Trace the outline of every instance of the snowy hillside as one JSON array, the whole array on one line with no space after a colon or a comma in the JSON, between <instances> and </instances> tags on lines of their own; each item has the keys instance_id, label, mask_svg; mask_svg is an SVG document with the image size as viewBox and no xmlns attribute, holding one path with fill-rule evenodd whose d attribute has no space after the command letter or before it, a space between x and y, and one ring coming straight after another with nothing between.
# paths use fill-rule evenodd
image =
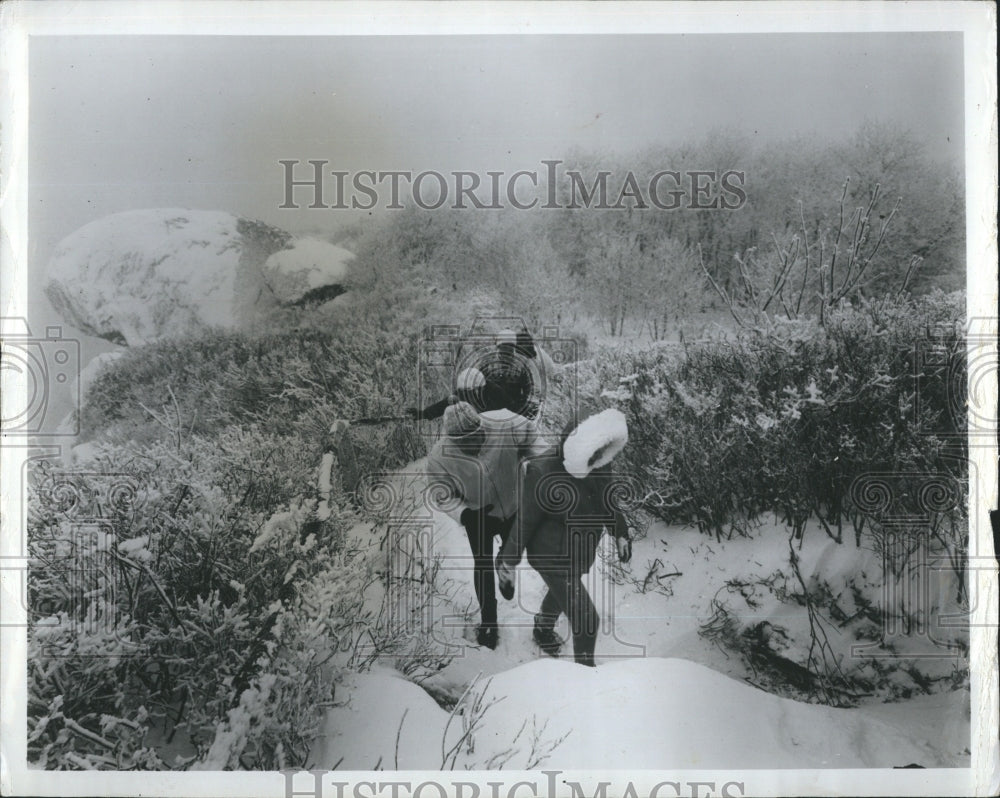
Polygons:
<instances>
[{"instance_id":1,"label":"snowy hillside","mask_svg":"<svg viewBox=\"0 0 1000 798\"><path fill-rule=\"evenodd\" d=\"M784 430L751 424L734 452L724 447L744 406L706 416L718 368L706 360L701 394L677 376L678 362L646 353L637 365L603 349L580 368L579 394L599 397L604 386L630 386L616 401L628 411L631 443L615 462L658 502L627 505L635 535L633 557L622 565L606 537L586 583L600 616L594 671L574 664L569 642L558 661L545 658L531 639L532 617L543 599L543 581L524 561L517 570L514 597L499 604L499 641L495 650L475 644L477 614L467 533L441 511L420 459L441 422L418 425L391 417L411 402L418 343L411 337L368 338L346 324L336 332L299 328L262 337L242 332L159 341L81 374L81 386L100 373L81 416L91 437L75 450L80 514L114 513L123 573L149 568L136 597L119 590L94 593L99 611L111 613L123 599L139 609L115 627L116 640L137 640L129 706L91 705L88 694L118 695L122 669L64 656L77 645L105 645L103 636L76 637L70 625L34 634L32 762L61 767L106 766L103 741L61 733L71 722L100 735L105 718L122 718L115 733L137 767L272 770L308 764L322 769L748 767L967 767L970 763L969 635L955 620L969 609L961 573L965 518L952 507L963 495L942 482L888 482L883 510L862 507L852 488L838 520L804 513L787 522L789 508L808 506L826 471L804 473L836 449L801 447L801 435L854 434L852 474L884 451L869 418L896 418L897 395L867 397L862 413L854 392L842 418L827 404L815 412L796 398ZM31 535L40 562L74 542L56 469L39 468ZM82 612L59 568L40 569L37 592L50 617ZM934 546L912 528L887 530L878 512L933 510ZM545 433L559 428L573 397L566 369L546 396ZM123 470L142 498L122 513L101 477ZM905 387L882 367L898 350L887 346L872 354L871 385ZM302 287L312 285L313 246L276 258L275 268L303 266ZM164 662L179 663L169 682L149 684L144 675ZM726 344L697 351L737 365L743 353ZM841 369L817 360L797 385ZM757 391L755 403L792 395L782 374L779 394ZM334 302L301 314L336 317ZM102 548L81 549L97 569ZM383 424L330 423L390 416ZM777 342L790 371L800 361ZM904 451L897 459L910 464L924 450ZM743 398L734 376L728 395ZM75 694L63 684L91 685ZM927 508L910 500L936 498ZM568 638L565 618L555 631Z\"/></svg>"}]
</instances>

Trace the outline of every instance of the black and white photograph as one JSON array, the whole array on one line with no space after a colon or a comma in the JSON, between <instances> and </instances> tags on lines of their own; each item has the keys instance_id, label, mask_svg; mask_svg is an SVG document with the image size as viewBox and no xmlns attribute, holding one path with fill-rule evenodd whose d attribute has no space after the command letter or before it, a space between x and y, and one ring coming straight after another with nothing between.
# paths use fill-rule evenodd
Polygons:
<instances>
[{"instance_id":1,"label":"black and white photograph","mask_svg":"<svg viewBox=\"0 0 1000 798\"><path fill-rule=\"evenodd\" d=\"M996 5L985 3L7 3L0 8L2 243L2 785L4 794L537 798L798 795L990 795L998 790L997 567L990 511L997 510Z\"/></svg>"}]
</instances>

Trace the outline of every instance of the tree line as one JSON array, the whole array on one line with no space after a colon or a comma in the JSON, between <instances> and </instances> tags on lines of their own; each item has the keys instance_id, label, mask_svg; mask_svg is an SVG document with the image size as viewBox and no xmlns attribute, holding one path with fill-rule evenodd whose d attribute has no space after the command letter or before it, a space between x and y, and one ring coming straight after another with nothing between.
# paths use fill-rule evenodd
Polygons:
<instances>
[{"instance_id":1,"label":"tree line","mask_svg":"<svg viewBox=\"0 0 1000 798\"><path fill-rule=\"evenodd\" d=\"M954 290L964 286L964 205L961 173L956 165L936 159L909 131L868 123L847 141L835 144L799 139L758 145L750 136L729 131L690 144L655 148L628 156L576 152L566 157L561 168L583 175L581 185L599 187L601 173L651 175L666 169L676 172L741 173L745 200L736 207L696 208L689 203L673 210L638 207L638 202L601 203L595 192L559 197L560 210L405 210L340 231L334 238L358 252L350 287L375 301L386 325L394 325L393 307L449 308L466 318L472 309L521 315L530 323L570 323L582 314L599 321L610 336L665 338L672 324L693 311L762 302L759 290L774 291L774 311L787 302L786 316L817 315L832 302L904 291L919 296L935 289Z\"/></svg>"}]
</instances>

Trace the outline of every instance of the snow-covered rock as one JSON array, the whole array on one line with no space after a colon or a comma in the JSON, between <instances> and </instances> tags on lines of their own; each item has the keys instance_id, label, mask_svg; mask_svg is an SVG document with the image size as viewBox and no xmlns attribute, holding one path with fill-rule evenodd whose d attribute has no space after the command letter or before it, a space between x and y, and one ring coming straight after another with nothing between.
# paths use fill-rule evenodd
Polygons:
<instances>
[{"instance_id":1,"label":"snow-covered rock","mask_svg":"<svg viewBox=\"0 0 1000 798\"><path fill-rule=\"evenodd\" d=\"M279 301L286 304L296 304L314 299L318 301L333 299L344 291L343 286L348 270L348 264L355 257L353 253L343 248L315 238L304 238L293 241L290 248L279 251L270 256L264 264L264 279Z\"/></svg>"},{"instance_id":2,"label":"snow-covered rock","mask_svg":"<svg viewBox=\"0 0 1000 798\"><path fill-rule=\"evenodd\" d=\"M233 327L251 324L277 305L293 304L335 285L339 291L350 252L311 238L297 243L289 233L265 224L218 211L174 209L151 209L118 213L87 224L60 242L51 260L45 292L54 307L68 323L86 333L128 346L185 334L206 326Z\"/></svg>"}]
</instances>

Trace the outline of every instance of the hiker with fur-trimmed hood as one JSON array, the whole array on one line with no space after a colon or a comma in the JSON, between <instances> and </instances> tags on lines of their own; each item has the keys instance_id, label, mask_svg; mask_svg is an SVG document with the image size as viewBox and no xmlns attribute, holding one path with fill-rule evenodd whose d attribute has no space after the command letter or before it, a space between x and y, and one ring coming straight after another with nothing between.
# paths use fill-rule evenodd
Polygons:
<instances>
[{"instance_id":1,"label":"hiker with fur-trimmed hood","mask_svg":"<svg viewBox=\"0 0 1000 798\"><path fill-rule=\"evenodd\" d=\"M442 509L465 528L473 558L473 581L482 619L476 631L478 644L494 649L498 639L496 590L494 564L494 536L499 535L503 547L513 526L518 509L517 479L521 460L547 450L547 444L539 436L532 420L509 413L478 413L469 403L459 402L447 407L444 413L444 436L436 442L427 458L428 478L443 487L449 499L444 501ZM514 593L504 592L508 600Z\"/></svg>"},{"instance_id":2,"label":"hiker with fur-trimmed hood","mask_svg":"<svg viewBox=\"0 0 1000 798\"><path fill-rule=\"evenodd\" d=\"M617 480L610 468L611 461L626 446L628 435L624 416L619 410L609 409L587 419L577 427L567 426L560 445L525 463L521 488L521 507L517 524L501 550L497 564L501 587L506 593L513 585L513 571L526 549L529 564L540 574L548 589L534 620L533 637L543 651L554 656L563 642L554 631L560 613L569 619L573 639L574 659L579 663L593 667L599 617L595 606L582 580L594 564L601 536L606 528L613 534L620 560L627 563L631 556L631 543L625 518L612 501Z\"/></svg>"}]
</instances>

